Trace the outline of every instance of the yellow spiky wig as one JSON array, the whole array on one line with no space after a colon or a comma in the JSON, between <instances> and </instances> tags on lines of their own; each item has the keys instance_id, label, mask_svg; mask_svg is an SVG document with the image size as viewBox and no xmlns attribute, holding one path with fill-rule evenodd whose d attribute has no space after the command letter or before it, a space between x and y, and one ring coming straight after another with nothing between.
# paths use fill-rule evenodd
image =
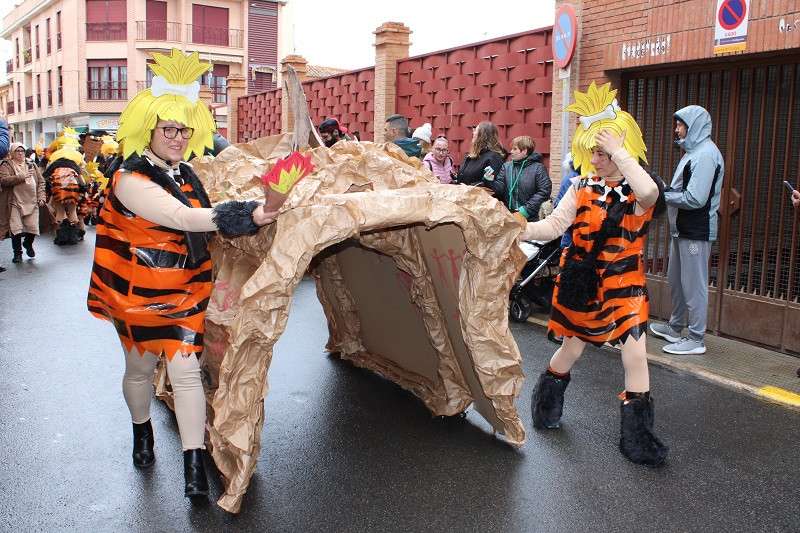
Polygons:
<instances>
[{"instance_id":1,"label":"yellow spiky wig","mask_svg":"<svg viewBox=\"0 0 800 533\"><path fill-rule=\"evenodd\" d=\"M65 147L71 147L76 149L80 147L79 134L73 128L65 127L48 147L46 151L53 153Z\"/></svg>"},{"instance_id":2,"label":"yellow spiky wig","mask_svg":"<svg viewBox=\"0 0 800 533\"><path fill-rule=\"evenodd\" d=\"M85 164L83 154L70 146L66 146L50 154L48 161L52 163L60 159L70 160L80 167Z\"/></svg>"},{"instance_id":3,"label":"yellow spiky wig","mask_svg":"<svg viewBox=\"0 0 800 533\"><path fill-rule=\"evenodd\" d=\"M156 53L151 54L156 63L149 65L154 74L153 86L138 93L126 107L119 119L120 126L116 136L117 141L124 141L123 154L126 159L133 153L141 154L144 149L149 146L152 132L159 119L174 121L194 129L194 135L190 138L184 157L187 161L193 154L199 157L203 155L206 148L213 148L213 134L216 130L215 120L206 105L198 96L200 86L197 80L213 65L200 62L198 51L186 57L177 49L173 48L170 56Z\"/></svg>"},{"instance_id":4,"label":"yellow spiky wig","mask_svg":"<svg viewBox=\"0 0 800 533\"><path fill-rule=\"evenodd\" d=\"M119 143L114 140L112 136L102 136L103 143L100 150L102 155L107 156L115 155L119 147Z\"/></svg>"},{"instance_id":5,"label":"yellow spiky wig","mask_svg":"<svg viewBox=\"0 0 800 533\"><path fill-rule=\"evenodd\" d=\"M579 115L580 123L577 128L572 142L573 168L580 168L582 174L595 173L595 169L591 163L592 154L591 149L596 146L595 135L602 130L610 130L621 136L623 129L626 133L624 147L631 156L647 163L645 152L647 151L640 128L631 115L620 109L615 98L617 90L611 90L611 84L607 83L598 88L592 80L586 93L574 92L576 102L566 107L564 111L570 111Z\"/></svg>"}]
</instances>

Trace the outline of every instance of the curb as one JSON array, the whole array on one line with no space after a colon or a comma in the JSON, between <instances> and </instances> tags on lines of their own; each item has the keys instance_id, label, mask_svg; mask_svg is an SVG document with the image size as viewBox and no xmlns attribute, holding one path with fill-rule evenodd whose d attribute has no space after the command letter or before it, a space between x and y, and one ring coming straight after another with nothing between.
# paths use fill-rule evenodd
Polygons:
<instances>
[{"instance_id":1,"label":"curb","mask_svg":"<svg viewBox=\"0 0 800 533\"><path fill-rule=\"evenodd\" d=\"M684 371L697 376L702 379L744 392L756 397L787 407L800 408L800 395L791 392L781 388L772 386L759 386L750 384L704 370L699 369L690 363L679 362L660 354L647 350L647 360L659 365ZM526 321L546 328L549 321L530 316Z\"/></svg>"}]
</instances>

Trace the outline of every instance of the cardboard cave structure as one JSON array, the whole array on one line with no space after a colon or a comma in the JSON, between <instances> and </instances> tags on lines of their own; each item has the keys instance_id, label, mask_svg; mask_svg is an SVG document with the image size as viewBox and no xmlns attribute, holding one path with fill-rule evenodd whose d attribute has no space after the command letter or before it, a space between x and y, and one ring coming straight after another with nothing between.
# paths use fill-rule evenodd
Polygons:
<instances>
[{"instance_id":1,"label":"cardboard cave structure","mask_svg":"<svg viewBox=\"0 0 800 533\"><path fill-rule=\"evenodd\" d=\"M316 280L317 292L328 322L329 338L326 348L357 365L375 371L418 395L433 415L457 415L472 405L514 447L524 444L525 432L514 405L524 380L519 350L508 328L507 295L525 260L518 246L521 230L504 206L482 190L466 186L441 185L417 158L409 158L393 144L341 142L308 150L314 171L294 185L277 221L254 236L211 240L215 282L207 313L204 360L212 380L208 392L211 453L224 478L226 490L217 504L232 513L238 512L260 451L268 373L274 346L286 326L292 295L301 278L309 272ZM193 163L214 204L227 199L264 199L264 187L258 176L292 151L292 135L286 134L231 146L215 157Z\"/></svg>"}]
</instances>

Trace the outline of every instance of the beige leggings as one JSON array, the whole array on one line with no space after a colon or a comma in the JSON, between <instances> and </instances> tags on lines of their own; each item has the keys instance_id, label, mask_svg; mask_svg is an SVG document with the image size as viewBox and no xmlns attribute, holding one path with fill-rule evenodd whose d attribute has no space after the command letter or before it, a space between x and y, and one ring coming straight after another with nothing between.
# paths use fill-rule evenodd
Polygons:
<instances>
[{"instance_id":1,"label":"beige leggings","mask_svg":"<svg viewBox=\"0 0 800 533\"><path fill-rule=\"evenodd\" d=\"M172 386L175 409L183 450L205 448L204 444L206 413L206 401L201 379L201 374L198 358L193 354L188 357L182 357L178 354L166 363L167 373ZM147 351L140 357L135 347L129 352L123 347L125 353L126 367L123 379L123 394L130 411L133 423L140 424L150 419L150 407L153 390L153 375L159 357Z\"/></svg>"},{"instance_id":2,"label":"beige leggings","mask_svg":"<svg viewBox=\"0 0 800 533\"><path fill-rule=\"evenodd\" d=\"M53 204L55 212L55 219L59 224L65 217L71 222L78 222L77 209L77 204L73 203L54 203Z\"/></svg>"},{"instance_id":3,"label":"beige leggings","mask_svg":"<svg viewBox=\"0 0 800 533\"><path fill-rule=\"evenodd\" d=\"M649 381L649 374L646 356L646 338L644 334L637 341L631 336L624 342L621 349L623 366L625 371L625 390L629 392L646 392L650 390ZM575 337L565 337L562 345L551 358L550 366L556 373L567 373L581 355L586 345L584 341Z\"/></svg>"}]
</instances>

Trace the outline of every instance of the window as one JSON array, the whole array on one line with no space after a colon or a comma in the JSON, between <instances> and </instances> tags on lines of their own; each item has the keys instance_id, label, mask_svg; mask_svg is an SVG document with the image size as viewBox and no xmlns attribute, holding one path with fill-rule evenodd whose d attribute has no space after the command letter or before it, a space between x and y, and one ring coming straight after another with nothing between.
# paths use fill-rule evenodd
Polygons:
<instances>
[{"instance_id":1,"label":"window","mask_svg":"<svg viewBox=\"0 0 800 533\"><path fill-rule=\"evenodd\" d=\"M16 68L19 69L20 65L20 49L19 38L15 38L16 56Z\"/></svg>"},{"instance_id":2,"label":"window","mask_svg":"<svg viewBox=\"0 0 800 533\"><path fill-rule=\"evenodd\" d=\"M58 99L57 101L59 105L63 103L63 77L62 68L63 67L59 66L57 71L58 81L57 93Z\"/></svg>"},{"instance_id":3,"label":"window","mask_svg":"<svg viewBox=\"0 0 800 533\"><path fill-rule=\"evenodd\" d=\"M202 77L201 84L210 86L212 93L212 103L227 103L227 78L229 74L229 66L222 64L215 64L211 70Z\"/></svg>"},{"instance_id":4,"label":"window","mask_svg":"<svg viewBox=\"0 0 800 533\"><path fill-rule=\"evenodd\" d=\"M36 25L35 28L35 56L36 60L40 60L40 40L39 25Z\"/></svg>"},{"instance_id":5,"label":"window","mask_svg":"<svg viewBox=\"0 0 800 533\"><path fill-rule=\"evenodd\" d=\"M36 105L37 109L41 109L42 105L41 92L41 75L37 73L36 80L36 100L37 104Z\"/></svg>"},{"instance_id":6,"label":"window","mask_svg":"<svg viewBox=\"0 0 800 533\"><path fill-rule=\"evenodd\" d=\"M22 111L21 98L21 87L19 82L17 82L17 93L16 91L17 97L17 108L21 114Z\"/></svg>"},{"instance_id":7,"label":"window","mask_svg":"<svg viewBox=\"0 0 800 533\"><path fill-rule=\"evenodd\" d=\"M45 26L46 38L46 54L49 55L51 54L51 29L50 18L48 18L47 17Z\"/></svg>"},{"instance_id":8,"label":"window","mask_svg":"<svg viewBox=\"0 0 800 533\"><path fill-rule=\"evenodd\" d=\"M47 103L48 107L52 107L53 103L52 92L52 71L48 69L47 74Z\"/></svg>"},{"instance_id":9,"label":"window","mask_svg":"<svg viewBox=\"0 0 800 533\"><path fill-rule=\"evenodd\" d=\"M87 26L87 41L123 41L127 40L127 19L126 0L86 0Z\"/></svg>"},{"instance_id":10,"label":"window","mask_svg":"<svg viewBox=\"0 0 800 533\"><path fill-rule=\"evenodd\" d=\"M217 7L192 4L192 25L190 25L191 35L190 41L193 43L227 46L229 45L228 13L228 9Z\"/></svg>"},{"instance_id":11,"label":"window","mask_svg":"<svg viewBox=\"0 0 800 533\"><path fill-rule=\"evenodd\" d=\"M88 99L93 100L127 100L127 68L125 59L112 59L108 60L88 60Z\"/></svg>"},{"instance_id":12,"label":"window","mask_svg":"<svg viewBox=\"0 0 800 533\"><path fill-rule=\"evenodd\" d=\"M56 50L62 50L61 33L61 13L60 11L56 13Z\"/></svg>"},{"instance_id":13,"label":"window","mask_svg":"<svg viewBox=\"0 0 800 533\"><path fill-rule=\"evenodd\" d=\"M163 41L167 40L167 2L155 0L146 0L146 38L150 40L159 40Z\"/></svg>"}]
</instances>

